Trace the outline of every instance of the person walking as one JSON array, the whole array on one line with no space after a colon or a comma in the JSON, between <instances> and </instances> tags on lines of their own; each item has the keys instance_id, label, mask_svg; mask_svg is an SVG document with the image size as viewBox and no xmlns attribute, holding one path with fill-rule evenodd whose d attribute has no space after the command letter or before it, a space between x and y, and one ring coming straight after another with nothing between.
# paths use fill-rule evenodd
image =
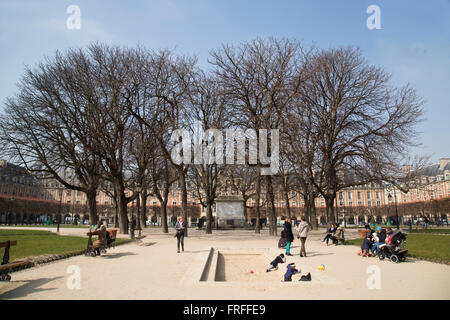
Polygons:
<instances>
[{"instance_id":1,"label":"person walking","mask_svg":"<svg viewBox=\"0 0 450 320\"><path fill-rule=\"evenodd\" d=\"M290 254L290 248L291 244L294 240L294 236L292 230L291 219L286 217L284 225L284 230L286 238L287 243L286 246L286 255L288 256L292 256L292 254Z\"/></svg>"},{"instance_id":2,"label":"person walking","mask_svg":"<svg viewBox=\"0 0 450 320\"><path fill-rule=\"evenodd\" d=\"M181 245L182 251L184 251L184 239L186 224L182 216L180 216L175 224L176 233L177 241L177 253L180 253L180 243Z\"/></svg>"},{"instance_id":3,"label":"person walking","mask_svg":"<svg viewBox=\"0 0 450 320\"><path fill-rule=\"evenodd\" d=\"M301 221L297 228L298 234L299 237L301 242L300 257L306 257L306 253L305 244L308 234L309 230L310 232L310 227L308 223L306 221L305 217L301 217Z\"/></svg>"}]
</instances>

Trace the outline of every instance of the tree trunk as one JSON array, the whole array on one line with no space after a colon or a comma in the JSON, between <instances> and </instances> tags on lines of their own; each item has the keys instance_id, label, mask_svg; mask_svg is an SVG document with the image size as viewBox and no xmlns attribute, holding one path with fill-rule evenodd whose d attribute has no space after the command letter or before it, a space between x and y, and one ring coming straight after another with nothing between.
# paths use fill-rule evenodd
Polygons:
<instances>
[{"instance_id":1,"label":"tree trunk","mask_svg":"<svg viewBox=\"0 0 450 320\"><path fill-rule=\"evenodd\" d=\"M188 224L189 226L188 219L187 197L187 188L186 184L185 173L183 170L183 166L181 166L180 174L180 178L182 197L182 215L184 219L186 226L185 230L184 231L184 236L187 237L188 235Z\"/></svg>"},{"instance_id":2,"label":"tree trunk","mask_svg":"<svg viewBox=\"0 0 450 320\"><path fill-rule=\"evenodd\" d=\"M313 230L317 230L318 228L317 216L315 204L315 196L311 193L310 192L309 198L309 202L310 202L309 206L310 212L310 217L311 221L310 224Z\"/></svg>"},{"instance_id":3,"label":"tree trunk","mask_svg":"<svg viewBox=\"0 0 450 320\"><path fill-rule=\"evenodd\" d=\"M334 206L334 201L333 197L329 196L325 198L326 204L327 222L335 223Z\"/></svg>"},{"instance_id":4,"label":"tree trunk","mask_svg":"<svg viewBox=\"0 0 450 320\"><path fill-rule=\"evenodd\" d=\"M255 233L260 233L260 205L261 189L260 172L260 168L257 169L256 189L256 208L255 206L256 212L256 220Z\"/></svg>"},{"instance_id":5,"label":"tree trunk","mask_svg":"<svg viewBox=\"0 0 450 320\"><path fill-rule=\"evenodd\" d=\"M288 218L291 218L291 213L289 199L289 192L288 190L284 190L285 199L287 212L288 214Z\"/></svg>"},{"instance_id":6,"label":"tree trunk","mask_svg":"<svg viewBox=\"0 0 450 320\"><path fill-rule=\"evenodd\" d=\"M305 217L307 222L311 225L311 209L309 199L309 197L308 192L307 194L305 190L304 196L303 194L303 199L305 206L304 204L305 212Z\"/></svg>"},{"instance_id":7,"label":"tree trunk","mask_svg":"<svg viewBox=\"0 0 450 320\"><path fill-rule=\"evenodd\" d=\"M208 234L212 234L212 207L209 201L207 204L207 214L206 216L207 220L206 233Z\"/></svg>"},{"instance_id":8,"label":"tree trunk","mask_svg":"<svg viewBox=\"0 0 450 320\"><path fill-rule=\"evenodd\" d=\"M120 233L123 234L128 234L129 230L128 222L127 205L124 192L122 192L119 190L117 198L118 206L119 225ZM131 216L130 219L132 218ZM131 219L130 222L131 224Z\"/></svg>"},{"instance_id":9,"label":"tree trunk","mask_svg":"<svg viewBox=\"0 0 450 320\"><path fill-rule=\"evenodd\" d=\"M117 201L114 202L116 202L115 204L114 211L115 209L114 218L114 227L117 228L119 227L118 208Z\"/></svg>"},{"instance_id":10,"label":"tree trunk","mask_svg":"<svg viewBox=\"0 0 450 320\"><path fill-rule=\"evenodd\" d=\"M140 193L136 199L136 207L137 211L136 216L136 228L138 229L142 229L141 220L141 212L140 197Z\"/></svg>"},{"instance_id":11,"label":"tree trunk","mask_svg":"<svg viewBox=\"0 0 450 320\"><path fill-rule=\"evenodd\" d=\"M143 190L142 190L139 196L141 197L141 227L146 227L147 215L147 190L145 189Z\"/></svg>"},{"instance_id":12,"label":"tree trunk","mask_svg":"<svg viewBox=\"0 0 450 320\"><path fill-rule=\"evenodd\" d=\"M113 199L115 208L114 221L114 226L115 228L119 228L119 217L118 202L118 198L116 188L114 187Z\"/></svg>"},{"instance_id":13,"label":"tree trunk","mask_svg":"<svg viewBox=\"0 0 450 320\"><path fill-rule=\"evenodd\" d=\"M163 233L168 233L167 208L167 200L165 201L160 201L161 209L161 219L163 231Z\"/></svg>"},{"instance_id":14,"label":"tree trunk","mask_svg":"<svg viewBox=\"0 0 450 320\"><path fill-rule=\"evenodd\" d=\"M93 225L97 224L98 220L97 210L96 197L96 189L90 189L86 194L89 214L89 218L91 225Z\"/></svg>"},{"instance_id":15,"label":"tree trunk","mask_svg":"<svg viewBox=\"0 0 450 320\"><path fill-rule=\"evenodd\" d=\"M270 221L269 226L269 235L274 236L278 235L277 234L276 215L275 207L274 194L272 182L272 179L270 175L266 176L267 185L267 189L268 199L270 203L270 207L269 220Z\"/></svg>"},{"instance_id":16,"label":"tree trunk","mask_svg":"<svg viewBox=\"0 0 450 320\"><path fill-rule=\"evenodd\" d=\"M243 200L243 210L244 220L246 224L248 223L247 208L247 201L245 200Z\"/></svg>"}]
</instances>

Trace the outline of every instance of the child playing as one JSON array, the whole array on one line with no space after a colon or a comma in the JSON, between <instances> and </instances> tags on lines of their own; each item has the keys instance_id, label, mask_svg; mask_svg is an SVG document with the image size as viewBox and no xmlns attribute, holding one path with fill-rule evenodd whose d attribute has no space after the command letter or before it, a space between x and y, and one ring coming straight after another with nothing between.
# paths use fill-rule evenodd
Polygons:
<instances>
[{"instance_id":1,"label":"child playing","mask_svg":"<svg viewBox=\"0 0 450 320\"><path fill-rule=\"evenodd\" d=\"M268 272L272 270L276 270L278 269L278 265L279 263L283 263L287 260L286 259L284 255L285 254L281 254L275 258L270 264L270 267L265 271Z\"/></svg>"},{"instance_id":2,"label":"child playing","mask_svg":"<svg viewBox=\"0 0 450 320\"><path fill-rule=\"evenodd\" d=\"M300 271L295 268L295 263L291 263L287 265L287 270L284 276L284 281L287 282L292 281L292 275L297 274L300 272Z\"/></svg>"}]
</instances>

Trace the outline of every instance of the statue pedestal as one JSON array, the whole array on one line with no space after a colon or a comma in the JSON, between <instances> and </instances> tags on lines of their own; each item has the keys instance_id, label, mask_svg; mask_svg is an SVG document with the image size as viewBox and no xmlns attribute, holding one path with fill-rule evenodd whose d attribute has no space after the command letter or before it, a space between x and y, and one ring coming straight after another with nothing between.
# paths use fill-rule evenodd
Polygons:
<instances>
[{"instance_id":1,"label":"statue pedestal","mask_svg":"<svg viewBox=\"0 0 450 320\"><path fill-rule=\"evenodd\" d=\"M241 197L237 196L229 196L225 197L220 197L216 199L216 220L219 228L223 228L244 227L245 223L245 219L243 201Z\"/></svg>"}]
</instances>

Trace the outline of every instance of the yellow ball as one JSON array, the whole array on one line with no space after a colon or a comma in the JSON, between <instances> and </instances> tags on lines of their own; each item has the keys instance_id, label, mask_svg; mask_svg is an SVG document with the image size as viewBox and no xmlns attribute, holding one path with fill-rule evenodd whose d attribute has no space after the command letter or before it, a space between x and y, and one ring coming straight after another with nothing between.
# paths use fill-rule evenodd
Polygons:
<instances>
[{"instance_id":1,"label":"yellow ball","mask_svg":"<svg viewBox=\"0 0 450 320\"><path fill-rule=\"evenodd\" d=\"M321 265L317 268L322 271L325 269L324 265Z\"/></svg>"}]
</instances>

